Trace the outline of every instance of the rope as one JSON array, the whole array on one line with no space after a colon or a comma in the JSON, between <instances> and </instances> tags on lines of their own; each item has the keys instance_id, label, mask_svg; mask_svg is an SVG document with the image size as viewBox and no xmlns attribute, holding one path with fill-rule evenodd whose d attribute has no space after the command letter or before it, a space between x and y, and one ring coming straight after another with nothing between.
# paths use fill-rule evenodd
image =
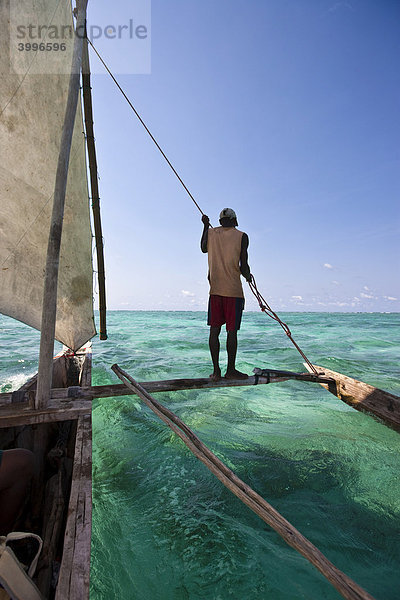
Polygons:
<instances>
[{"instance_id":1,"label":"rope","mask_svg":"<svg viewBox=\"0 0 400 600\"><path fill-rule=\"evenodd\" d=\"M174 167L142 118L130 100L105 62L89 38L87 36L87 41L91 46L99 59L120 91L131 108L142 125L160 152L175 175L195 205L203 216L205 215L193 196ZM258 291L254 277L252 276L251 282L249 282L250 289L257 299L260 307L261 311L265 313L280 324L289 338L313 372L317 375L318 373L312 364L305 355L292 337L289 327L287 326L269 306L265 300Z\"/></svg>"},{"instance_id":2,"label":"rope","mask_svg":"<svg viewBox=\"0 0 400 600\"><path fill-rule=\"evenodd\" d=\"M256 298L259 304L261 311L267 314L269 317L278 322L300 354L305 361L314 373L314 374L318 375L318 372L300 348L293 338L290 330L287 324L283 322L275 312L271 308L258 290L255 279L253 275L251 275L251 280L249 284L250 289Z\"/></svg>"},{"instance_id":3,"label":"rope","mask_svg":"<svg viewBox=\"0 0 400 600\"><path fill-rule=\"evenodd\" d=\"M126 100L140 122L160 152L175 175L191 199L202 215L204 215L202 210L189 190L176 170L147 126L134 106L118 82L93 44L89 38L87 38L88 42L92 47L94 51L103 65L118 88Z\"/></svg>"}]
</instances>

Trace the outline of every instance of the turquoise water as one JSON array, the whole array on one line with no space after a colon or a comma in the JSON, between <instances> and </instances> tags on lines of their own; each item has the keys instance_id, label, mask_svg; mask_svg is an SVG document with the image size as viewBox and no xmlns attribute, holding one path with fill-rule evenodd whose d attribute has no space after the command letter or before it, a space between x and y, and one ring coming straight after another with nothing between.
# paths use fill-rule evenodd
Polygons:
<instances>
[{"instance_id":1,"label":"turquoise water","mask_svg":"<svg viewBox=\"0 0 400 600\"><path fill-rule=\"evenodd\" d=\"M91 599L146 600L251 600L337 599L342 596L303 558L216 480L169 429L134 396L95 400L93 410L93 518ZM351 409L314 383L287 382L257 387L190 391L158 394L156 398L181 417L222 460L278 510L340 568L378 600L397 600L400 596L400 453L400 435L365 415ZM94 341L93 384L119 383L109 368L115 361L139 381L204 376L210 373L205 314L196 312L110 312L107 342ZM289 313L281 315L291 328L295 339L312 361L400 395L399 370L400 314L355 314ZM239 337L238 368L251 373L254 366L302 370L301 359L278 325L259 313L245 313ZM36 370L38 334L4 317L0 317L2 391L17 387ZM226 361L223 342L220 357Z\"/></svg>"}]
</instances>

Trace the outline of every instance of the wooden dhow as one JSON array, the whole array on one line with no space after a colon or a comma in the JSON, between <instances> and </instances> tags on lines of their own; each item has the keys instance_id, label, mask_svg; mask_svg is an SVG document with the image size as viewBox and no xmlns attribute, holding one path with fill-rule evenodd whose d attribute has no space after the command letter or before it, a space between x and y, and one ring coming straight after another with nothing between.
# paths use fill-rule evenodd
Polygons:
<instances>
[{"instance_id":1,"label":"wooden dhow","mask_svg":"<svg viewBox=\"0 0 400 600\"><path fill-rule=\"evenodd\" d=\"M94 336L92 242L90 222L85 143L80 95L83 35L75 35L70 2L63 0L55 5L49 0L39 3L28 0L20 3L2 2L0 6L0 64L2 77L0 87L0 143L2 150L0 173L0 215L2 223L0 312L41 331L39 373L12 394L9 402L0 402L0 449L23 448L32 451L35 467L30 489L15 525L18 530L40 535L43 546L33 579L32 596L60 600L89 598L91 516L91 403L81 403L79 409L67 402L55 411L51 401L51 388L87 387L91 385L91 346L86 343ZM17 28L21 31L33 24L72 33L69 37L54 44L46 39L53 52L40 52L29 45L32 52L15 52L11 44ZM10 597L20 600L30 597L28 577L21 575L20 581L10 581L2 569L1 580ZM76 0L76 31L85 31L87 0ZM53 360L55 338L65 345L65 350ZM11 554L0 549L0 559Z\"/></svg>"}]
</instances>

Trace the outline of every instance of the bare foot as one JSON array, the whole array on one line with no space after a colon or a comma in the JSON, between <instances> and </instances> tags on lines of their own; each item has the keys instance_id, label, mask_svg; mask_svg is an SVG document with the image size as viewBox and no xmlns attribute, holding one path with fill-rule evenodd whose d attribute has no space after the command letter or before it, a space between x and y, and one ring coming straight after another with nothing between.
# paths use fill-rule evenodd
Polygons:
<instances>
[{"instance_id":1,"label":"bare foot","mask_svg":"<svg viewBox=\"0 0 400 600\"><path fill-rule=\"evenodd\" d=\"M227 379L247 379L248 377L248 375L239 371L235 370L229 371L227 371L224 377Z\"/></svg>"},{"instance_id":2,"label":"bare foot","mask_svg":"<svg viewBox=\"0 0 400 600\"><path fill-rule=\"evenodd\" d=\"M209 376L212 381L219 381L221 378L221 372L219 368L218 370L214 370L214 372Z\"/></svg>"}]
</instances>

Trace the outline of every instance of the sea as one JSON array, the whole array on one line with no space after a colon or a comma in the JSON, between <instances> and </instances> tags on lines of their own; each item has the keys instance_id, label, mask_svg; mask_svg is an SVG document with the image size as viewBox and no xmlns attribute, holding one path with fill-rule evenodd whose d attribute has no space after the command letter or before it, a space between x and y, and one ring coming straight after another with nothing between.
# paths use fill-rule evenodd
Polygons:
<instances>
[{"instance_id":1,"label":"sea","mask_svg":"<svg viewBox=\"0 0 400 600\"><path fill-rule=\"evenodd\" d=\"M93 517L90 600L322 600L334 600L342 597L319 572L218 481L170 429L135 396L98 399L93 402ZM158 393L156 399L178 415L222 461L264 498L327 556L326 557L378 600L400 599L400 435L370 416L351 409L317 384L290 381L268 385ZM139 381L205 377L211 372L205 312L112 311L108 313L108 341L93 340L93 385L120 383L110 368L115 362ZM296 313L279 314L291 329L294 338L311 361L400 395L399 358L400 336L400 313ZM237 368L250 374L255 367L304 371L300 356L278 324L261 313L245 312L239 336ZM17 388L37 370L39 334L20 323L0 315L1 392ZM221 332L221 366L226 366L225 334Z\"/></svg>"}]
</instances>

